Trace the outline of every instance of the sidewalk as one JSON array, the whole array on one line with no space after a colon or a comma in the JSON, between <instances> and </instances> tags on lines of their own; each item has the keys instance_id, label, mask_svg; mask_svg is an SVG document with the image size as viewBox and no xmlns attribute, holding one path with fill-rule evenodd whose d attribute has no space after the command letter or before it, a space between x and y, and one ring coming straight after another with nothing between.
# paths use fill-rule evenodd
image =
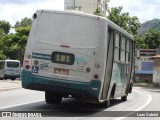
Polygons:
<instances>
[{"instance_id":1,"label":"sidewalk","mask_svg":"<svg viewBox=\"0 0 160 120\"><path fill-rule=\"evenodd\" d=\"M0 80L0 93L2 91L6 91L14 89L18 89L22 88L21 84L21 80L13 80L15 81L7 80Z\"/></svg>"}]
</instances>

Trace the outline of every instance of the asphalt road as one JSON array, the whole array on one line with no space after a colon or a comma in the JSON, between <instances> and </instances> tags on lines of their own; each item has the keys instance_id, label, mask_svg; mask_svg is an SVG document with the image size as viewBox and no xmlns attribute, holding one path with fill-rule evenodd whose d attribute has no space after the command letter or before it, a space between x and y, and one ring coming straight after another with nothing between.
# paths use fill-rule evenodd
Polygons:
<instances>
[{"instance_id":1,"label":"asphalt road","mask_svg":"<svg viewBox=\"0 0 160 120\"><path fill-rule=\"evenodd\" d=\"M67 119L73 119L72 116L74 116L74 119L81 119L86 120L90 119L95 120L99 119L101 116L101 120L104 119L109 119L107 120L114 119L118 120L125 119L125 120L132 119L137 120L141 119L148 120L152 119L152 120L156 119L156 120L160 119L160 113L159 113L158 117L141 117L137 115L138 114L142 115L140 111L146 111L146 113L156 111L160 111L160 90L158 89L150 89L138 88L134 88L132 94L129 94L128 99L127 101L123 102L119 98L112 100L111 105L109 108L102 108L98 105L97 104L93 104L83 103L77 100L69 98L70 99L63 99L62 104L58 105L49 105L45 103L44 96L44 92L21 89L10 91L0 92L0 111L17 111L19 112L32 111L36 112L39 111L43 113L45 111L49 111L43 116L58 117L58 119L64 119L67 115ZM134 112L133 114L138 116L131 117L126 116L133 112ZM121 116L117 116L119 114L125 114L124 117ZM106 117L107 116L108 116L108 115L113 117ZM137 111L136 114L134 111ZM129 111L131 112L126 112Z\"/></svg>"}]
</instances>

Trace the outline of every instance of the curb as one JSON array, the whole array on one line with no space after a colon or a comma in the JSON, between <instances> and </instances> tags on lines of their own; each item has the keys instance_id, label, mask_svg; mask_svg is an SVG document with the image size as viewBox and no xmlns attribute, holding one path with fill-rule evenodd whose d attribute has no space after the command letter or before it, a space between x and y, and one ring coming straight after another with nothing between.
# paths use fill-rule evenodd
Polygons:
<instances>
[{"instance_id":1,"label":"curb","mask_svg":"<svg viewBox=\"0 0 160 120\"><path fill-rule=\"evenodd\" d=\"M12 90L21 89L22 88L21 81L12 81L9 83L3 83L5 84L1 83L2 87L0 88L0 92L8 91Z\"/></svg>"},{"instance_id":2,"label":"curb","mask_svg":"<svg viewBox=\"0 0 160 120\"><path fill-rule=\"evenodd\" d=\"M12 90L21 89L23 87L13 87L9 88L6 88L0 89L0 92L8 91Z\"/></svg>"}]
</instances>

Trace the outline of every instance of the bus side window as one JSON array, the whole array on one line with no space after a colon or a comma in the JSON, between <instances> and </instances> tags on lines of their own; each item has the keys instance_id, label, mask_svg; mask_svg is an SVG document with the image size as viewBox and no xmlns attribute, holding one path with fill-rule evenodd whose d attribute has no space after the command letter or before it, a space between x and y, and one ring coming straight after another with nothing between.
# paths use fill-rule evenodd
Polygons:
<instances>
[{"instance_id":1,"label":"bus side window","mask_svg":"<svg viewBox=\"0 0 160 120\"><path fill-rule=\"evenodd\" d=\"M130 57L129 59L130 53L130 42L131 41L127 40L126 47L126 62L130 62Z\"/></svg>"},{"instance_id":2,"label":"bus side window","mask_svg":"<svg viewBox=\"0 0 160 120\"><path fill-rule=\"evenodd\" d=\"M121 62L125 62L125 57L126 59L125 54L126 44L126 40L122 35L121 44Z\"/></svg>"},{"instance_id":3,"label":"bus side window","mask_svg":"<svg viewBox=\"0 0 160 120\"><path fill-rule=\"evenodd\" d=\"M115 33L115 40L114 44L115 42L114 49L114 61L119 61L120 59L120 34L119 33Z\"/></svg>"}]
</instances>

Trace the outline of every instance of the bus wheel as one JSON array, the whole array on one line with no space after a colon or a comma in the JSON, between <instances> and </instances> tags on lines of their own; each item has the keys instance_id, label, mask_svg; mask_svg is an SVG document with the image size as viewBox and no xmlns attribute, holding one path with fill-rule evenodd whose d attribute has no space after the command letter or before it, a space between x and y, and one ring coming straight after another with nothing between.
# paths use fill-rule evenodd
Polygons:
<instances>
[{"instance_id":1,"label":"bus wheel","mask_svg":"<svg viewBox=\"0 0 160 120\"><path fill-rule=\"evenodd\" d=\"M129 93L133 92L132 91L133 85L131 84L129 88Z\"/></svg>"},{"instance_id":2,"label":"bus wheel","mask_svg":"<svg viewBox=\"0 0 160 120\"><path fill-rule=\"evenodd\" d=\"M45 92L45 100L47 104L52 104L52 94L49 92Z\"/></svg>"},{"instance_id":3,"label":"bus wheel","mask_svg":"<svg viewBox=\"0 0 160 120\"><path fill-rule=\"evenodd\" d=\"M45 95L45 100L47 104L60 104L62 100L62 97L59 95L55 94L51 92L47 92L46 90Z\"/></svg>"},{"instance_id":4,"label":"bus wheel","mask_svg":"<svg viewBox=\"0 0 160 120\"><path fill-rule=\"evenodd\" d=\"M121 101L126 101L127 100L127 96L122 96L121 99Z\"/></svg>"}]
</instances>

